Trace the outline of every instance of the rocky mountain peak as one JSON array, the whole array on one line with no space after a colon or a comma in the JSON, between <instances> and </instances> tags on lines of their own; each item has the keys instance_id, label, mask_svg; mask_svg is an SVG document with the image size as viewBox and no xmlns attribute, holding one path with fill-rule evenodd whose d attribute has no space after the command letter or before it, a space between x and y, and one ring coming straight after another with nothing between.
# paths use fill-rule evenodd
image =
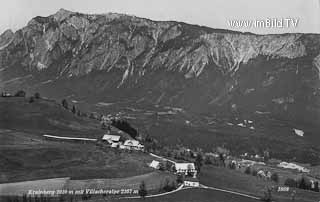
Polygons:
<instances>
[{"instance_id":1,"label":"rocky mountain peak","mask_svg":"<svg viewBox=\"0 0 320 202\"><path fill-rule=\"evenodd\" d=\"M320 37L316 34L290 34L260 35L208 28L179 22L159 22L127 15L114 13L101 14L97 15L76 13L62 9L53 15L46 17L35 17L23 28L12 35L12 31L1 35L0 63L1 67L10 69L54 81L61 79L75 79L85 76L89 77L95 72L99 72L112 80L102 84L103 89L133 88L147 83L152 75L159 79L158 89L172 91L169 86L173 85L180 94L176 95L175 99L168 98L168 103L192 93L187 87L189 82L196 82L199 93L203 91L207 94L201 94L203 105L230 104L235 97L241 96L236 100L249 99L248 94L259 96L268 94L268 100L300 100L300 102L311 102L313 107L308 108L313 110L319 94L319 73ZM297 87L298 83L312 92L310 96L305 97L305 93L310 92ZM168 81L168 77L161 77L168 73L177 76L172 81ZM191 104L181 100L182 105ZM282 105L284 110L289 106ZM285 99L290 96L295 99ZM249 79L247 75L254 77Z\"/></svg>"},{"instance_id":2,"label":"rocky mountain peak","mask_svg":"<svg viewBox=\"0 0 320 202\"><path fill-rule=\"evenodd\" d=\"M58 10L53 16L55 20L60 22L61 21L67 18L71 15L75 13L73 12L62 8Z\"/></svg>"}]
</instances>

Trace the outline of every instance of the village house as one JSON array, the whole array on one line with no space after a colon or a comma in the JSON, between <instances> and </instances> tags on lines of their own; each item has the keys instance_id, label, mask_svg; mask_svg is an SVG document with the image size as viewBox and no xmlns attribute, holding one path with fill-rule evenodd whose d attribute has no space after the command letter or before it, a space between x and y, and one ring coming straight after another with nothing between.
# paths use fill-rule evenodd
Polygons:
<instances>
[{"instance_id":1,"label":"village house","mask_svg":"<svg viewBox=\"0 0 320 202\"><path fill-rule=\"evenodd\" d=\"M103 141L107 141L110 145L112 148L116 148L119 147L120 143L121 145L120 138L122 137L115 135L113 135L105 134L102 138Z\"/></svg>"},{"instance_id":2,"label":"village house","mask_svg":"<svg viewBox=\"0 0 320 202\"><path fill-rule=\"evenodd\" d=\"M196 171L194 163L175 163L175 169L177 174L191 175L192 176L195 178L197 174L197 169Z\"/></svg>"},{"instance_id":3,"label":"village house","mask_svg":"<svg viewBox=\"0 0 320 202\"><path fill-rule=\"evenodd\" d=\"M140 142L136 140L126 140L124 143L122 148L132 150L137 150L141 151L144 150L144 145L140 144Z\"/></svg>"},{"instance_id":4,"label":"village house","mask_svg":"<svg viewBox=\"0 0 320 202\"><path fill-rule=\"evenodd\" d=\"M105 134L102 138L103 141L106 141L111 144L114 143L119 143L121 137L116 135L113 135Z\"/></svg>"}]
</instances>

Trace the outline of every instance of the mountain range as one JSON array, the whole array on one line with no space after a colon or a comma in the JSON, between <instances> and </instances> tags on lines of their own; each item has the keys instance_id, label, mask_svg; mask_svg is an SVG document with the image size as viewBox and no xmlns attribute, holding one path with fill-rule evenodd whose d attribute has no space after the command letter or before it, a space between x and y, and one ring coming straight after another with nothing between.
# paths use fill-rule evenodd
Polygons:
<instances>
[{"instance_id":1,"label":"mountain range","mask_svg":"<svg viewBox=\"0 0 320 202\"><path fill-rule=\"evenodd\" d=\"M23 28L14 32L7 30L0 37L0 91L14 91L23 89L30 93L39 92L44 96L61 99L68 98L75 103L97 110L104 106L103 110L111 112L110 106L139 108L146 112L151 109L170 107L179 109L172 119L176 120L185 117L184 127L192 127L189 119L201 128L215 129L213 133L219 133L221 126L237 128L249 129L244 134L251 133L260 128L260 132L272 142L279 140L283 144L292 143L292 148L303 142L304 151L313 155L312 159L319 159L320 147L314 142L319 141L320 121L320 35L300 33L261 35L218 29L172 21L156 21L122 14L112 13L95 15L78 13L61 9L56 13L46 17L35 17ZM303 137L294 134L295 128L304 131ZM147 117L140 119L149 120L149 128L153 125ZM261 149L272 148L269 144ZM247 135L241 140L247 142ZM162 123L164 129L168 122ZM145 112L136 116L145 116ZM228 144L228 140L223 139L224 143ZM148 125L140 122L140 125Z\"/></svg>"}]
</instances>

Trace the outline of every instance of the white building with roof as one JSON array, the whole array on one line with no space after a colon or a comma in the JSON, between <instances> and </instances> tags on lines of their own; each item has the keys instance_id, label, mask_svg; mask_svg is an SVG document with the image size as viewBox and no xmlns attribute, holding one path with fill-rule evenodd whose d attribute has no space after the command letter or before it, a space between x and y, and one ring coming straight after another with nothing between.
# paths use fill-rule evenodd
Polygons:
<instances>
[{"instance_id":1,"label":"white building with roof","mask_svg":"<svg viewBox=\"0 0 320 202\"><path fill-rule=\"evenodd\" d=\"M138 150L142 151L144 149L144 145L140 144L140 142L136 140L126 140L123 145L124 148L131 150Z\"/></svg>"},{"instance_id":2,"label":"white building with roof","mask_svg":"<svg viewBox=\"0 0 320 202\"><path fill-rule=\"evenodd\" d=\"M200 185L200 183L198 179L194 178L188 178L184 180L183 185L187 187L199 187Z\"/></svg>"},{"instance_id":3,"label":"white building with roof","mask_svg":"<svg viewBox=\"0 0 320 202\"><path fill-rule=\"evenodd\" d=\"M114 143L119 143L120 139L120 136L114 135L105 134L102 138L102 140L107 141L109 141L107 142L111 144Z\"/></svg>"},{"instance_id":4,"label":"white building with roof","mask_svg":"<svg viewBox=\"0 0 320 202\"><path fill-rule=\"evenodd\" d=\"M180 174L184 174L186 175L190 174L194 176L192 177L196 177L197 171L195 168L195 167L194 163L175 163L175 165L176 173Z\"/></svg>"},{"instance_id":5,"label":"white building with roof","mask_svg":"<svg viewBox=\"0 0 320 202\"><path fill-rule=\"evenodd\" d=\"M149 167L156 169L159 169L160 167L160 162L155 160L153 160L149 165Z\"/></svg>"},{"instance_id":6,"label":"white building with roof","mask_svg":"<svg viewBox=\"0 0 320 202\"><path fill-rule=\"evenodd\" d=\"M284 162L282 162L277 165L277 166L282 168L291 169L297 170L301 172L309 173L310 171L310 170L302 166L292 163Z\"/></svg>"}]
</instances>

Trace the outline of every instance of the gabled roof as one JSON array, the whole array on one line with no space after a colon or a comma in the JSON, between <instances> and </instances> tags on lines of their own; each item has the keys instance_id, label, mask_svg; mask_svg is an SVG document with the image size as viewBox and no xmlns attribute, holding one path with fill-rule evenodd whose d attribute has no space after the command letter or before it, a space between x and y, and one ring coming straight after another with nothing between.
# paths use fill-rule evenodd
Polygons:
<instances>
[{"instance_id":1,"label":"gabled roof","mask_svg":"<svg viewBox=\"0 0 320 202\"><path fill-rule=\"evenodd\" d=\"M106 140L109 141L107 140L112 141L119 141L120 140L120 136L112 135L105 134L102 138L104 140Z\"/></svg>"},{"instance_id":2,"label":"gabled roof","mask_svg":"<svg viewBox=\"0 0 320 202\"><path fill-rule=\"evenodd\" d=\"M153 160L149 165L150 167L154 168L158 168L160 166L160 162L158 161Z\"/></svg>"},{"instance_id":3,"label":"gabled roof","mask_svg":"<svg viewBox=\"0 0 320 202\"><path fill-rule=\"evenodd\" d=\"M178 170L186 170L190 169L194 170L195 168L195 167L194 163L176 163L175 165L175 169Z\"/></svg>"},{"instance_id":4,"label":"gabled roof","mask_svg":"<svg viewBox=\"0 0 320 202\"><path fill-rule=\"evenodd\" d=\"M140 141L134 140L127 140L124 142L124 146L135 146L133 147L143 146L138 142Z\"/></svg>"}]
</instances>

